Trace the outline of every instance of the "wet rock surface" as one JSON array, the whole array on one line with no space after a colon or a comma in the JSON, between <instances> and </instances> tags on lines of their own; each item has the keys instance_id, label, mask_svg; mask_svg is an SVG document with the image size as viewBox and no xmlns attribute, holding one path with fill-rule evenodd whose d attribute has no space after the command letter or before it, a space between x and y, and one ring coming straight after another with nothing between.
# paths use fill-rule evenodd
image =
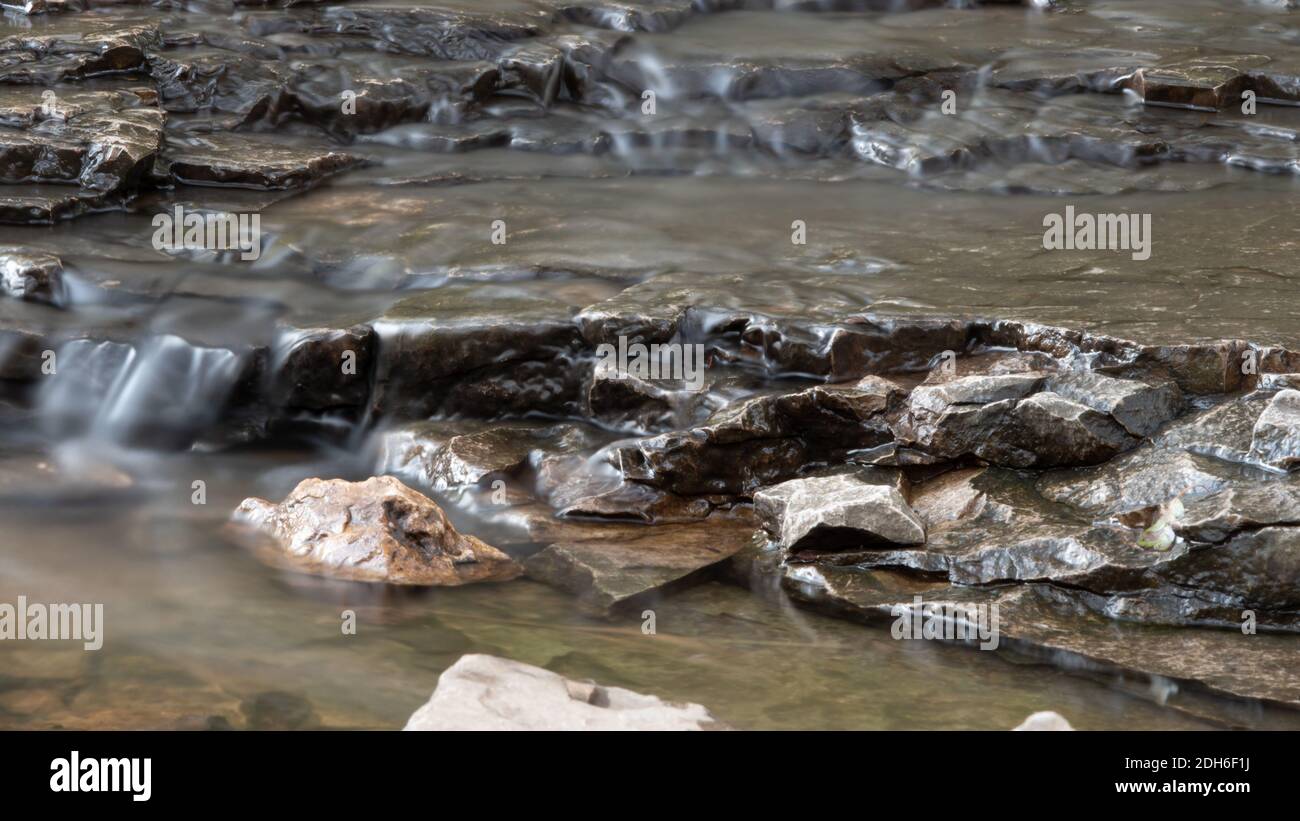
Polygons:
<instances>
[{"instance_id":1,"label":"wet rock surface","mask_svg":"<svg viewBox=\"0 0 1300 821\"><path fill-rule=\"evenodd\" d=\"M345 475L385 474L361 483L308 479L278 504L250 497L238 515L269 538L257 554L272 565L331 578L402 585L456 585L526 576L572 595L586 612L614 622L722 579L783 588L799 603L873 621L916 596L1001 607L1009 646L1234 697L1296 705L1300 508L1300 290L1290 229L1300 212L1290 179L1300 168L1300 53L1282 12L1228 1L1084 4L559 2L245 5L221 9L34 1L0 44L0 488L6 511L37 501L76 507L155 491L103 455L140 450L162 461L254 449L306 449ZM1149 260L1120 247L1046 251L1043 217L1086 202L1099 213L1154 217ZM153 220L175 209L261 218L258 259L220 248L159 249ZM601 368L598 350L630 344L673 346L704 364L698 385ZM312 704L269 687L225 707L237 725L318 727ZM588 687L581 722L603 696ZM1246 610L1260 634L1240 632Z\"/></svg>"},{"instance_id":2,"label":"wet rock surface","mask_svg":"<svg viewBox=\"0 0 1300 821\"><path fill-rule=\"evenodd\" d=\"M474 537L457 533L439 507L431 500L390 477L376 477L357 484L339 480L306 480L283 503L275 504L255 498L245 500L235 512L235 518L274 538L276 545L259 553L290 569L340 578L411 585L457 585L482 581L504 581L519 575L519 567L504 553Z\"/></svg>"},{"instance_id":3,"label":"wet rock surface","mask_svg":"<svg viewBox=\"0 0 1300 821\"><path fill-rule=\"evenodd\" d=\"M453 424L427 422L414 424L386 434L381 444L380 472L409 476L425 485L441 490L460 485L475 485L519 475L534 465L546 473L550 461L594 447L599 438L594 433L576 425L553 425L520 423L492 425L472 422Z\"/></svg>"},{"instance_id":4,"label":"wet rock surface","mask_svg":"<svg viewBox=\"0 0 1300 821\"><path fill-rule=\"evenodd\" d=\"M209 134L171 139L155 164L154 171L177 184L224 186L258 189L302 189L316 184L324 179L361 163L360 158L344 152L322 148L314 149L283 146L228 134Z\"/></svg>"},{"instance_id":5,"label":"wet rock surface","mask_svg":"<svg viewBox=\"0 0 1300 821\"><path fill-rule=\"evenodd\" d=\"M850 386L820 386L789 394L765 395L732 403L709 418L700 428L651 437L613 451L610 456L625 478L688 494L722 493L745 494L757 487L793 475L809 464L846 456L849 451L885 444L891 440L885 414L903 393L893 382L876 377L866 377Z\"/></svg>"},{"instance_id":6,"label":"wet rock surface","mask_svg":"<svg viewBox=\"0 0 1300 821\"><path fill-rule=\"evenodd\" d=\"M911 508L891 477L854 474L840 474L835 476L791 480L766 488L755 495L755 507L764 520L764 526L784 550L795 551L803 544L814 545L822 549L833 549L837 545L859 547L873 545L924 544L926 540L924 525Z\"/></svg>"},{"instance_id":7,"label":"wet rock surface","mask_svg":"<svg viewBox=\"0 0 1300 821\"><path fill-rule=\"evenodd\" d=\"M921 386L912 392L906 412L895 428L901 443L946 460L972 456L992 463L1016 467L1049 467L1070 464L1089 464L1104 461L1131 447L1173 417L1181 402L1178 388L1171 384L1159 387L1090 373L1041 374L1031 373L963 377L933 386Z\"/></svg>"},{"instance_id":8,"label":"wet rock surface","mask_svg":"<svg viewBox=\"0 0 1300 821\"><path fill-rule=\"evenodd\" d=\"M1292 643L1292 637L1261 634L1244 641L1240 632L1191 628L1177 630L1118 624L1070 601L1067 594L1051 586L1039 585L999 589L957 588L898 572L796 567L785 576L784 587L799 600L851 617L871 621L888 621L914 608L914 596L921 596L924 605L942 614L944 607L997 606L1002 646L1013 645L1033 656L1071 660L1081 670L1136 673L1156 683L1163 679L1182 682L1185 686L1234 697L1277 702L1294 706L1300 698L1300 681L1291 668L1268 671Z\"/></svg>"},{"instance_id":9,"label":"wet rock surface","mask_svg":"<svg viewBox=\"0 0 1300 821\"><path fill-rule=\"evenodd\" d=\"M1251 446L1246 456L1249 460L1277 470L1290 470L1300 466L1300 392L1292 388L1281 391L1274 396L1256 422L1252 431Z\"/></svg>"}]
</instances>

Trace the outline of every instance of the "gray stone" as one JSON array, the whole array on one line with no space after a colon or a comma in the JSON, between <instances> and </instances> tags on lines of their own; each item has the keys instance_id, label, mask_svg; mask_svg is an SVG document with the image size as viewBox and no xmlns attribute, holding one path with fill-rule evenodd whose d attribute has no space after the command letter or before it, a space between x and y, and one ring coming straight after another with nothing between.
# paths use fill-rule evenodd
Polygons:
<instances>
[{"instance_id":1,"label":"gray stone","mask_svg":"<svg viewBox=\"0 0 1300 821\"><path fill-rule=\"evenodd\" d=\"M914 486L911 491L910 504L915 513L921 518L927 530L979 515L987 501L987 494L975 484L975 480L985 472L985 468L969 468L950 471Z\"/></svg>"},{"instance_id":2,"label":"gray stone","mask_svg":"<svg viewBox=\"0 0 1300 821\"><path fill-rule=\"evenodd\" d=\"M1092 372L1071 371L1050 376L1045 382L1044 389L1109 415L1132 435L1142 437L1149 436L1165 423L1176 416L1182 409L1182 394L1174 382L1165 382L1154 385L1128 379L1120 379Z\"/></svg>"},{"instance_id":3,"label":"gray stone","mask_svg":"<svg viewBox=\"0 0 1300 821\"><path fill-rule=\"evenodd\" d=\"M1202 496L1223 489L1233 479L1233 471L1209 458L1194 455L1183 450L1145 444L1100 466L1048 472L1038 481L1038 490L1048 499L1070 505L1090 514L1107 516L1160 504L1173 498Z\"/></svg>"},{"instance_id":4,"label":"gray stone","mask_svg":"<svg viewBox=\"0 0 1300 821\"><path fill-rule=\"evenodd\" d=\"M1219 543L1238 531L1252 530L1274 525L1300 525L1300 479L1289 477L1285 480L1248 482L1226 487L1219 491L1187 504L1183 515L1175 526L1181 535L1196 542Z\"/></svg>"},{"instance_id":5,"label":"gray stone","mask_svg":"<svg viewBox=\"0 0 1300 821\"><path fill-rule=\"evenodd\" d=\"M881 545L911 545L925 543L925 527L897 487L882 483L891 481L886 471L878 471L887 477L871 476L868 470L827 476L793 479L757 492L754 498L755 509L765 526L782 548L794 552L805 546L824 550Z\"/></svg>"},{"instance_id":6,"label":"gray stone","mask_svg":"<svg viewBox=\"0 0 1300 821\"><path fill-rule=\"evenodd\" d=\"M430 700L413 713L403 730L426 731L538 730L543 731L616 730L715 730L728 729L703 706L691 703L673 703L624 689L567 679L542 668L482 654L467 654L442 673Z\"/></svg>"},{"instance_id":7,"label":"gray stone","mask_svg":"<svg viewBox=\"0 0 1300 821\"><path fill-rule=\"evenodd\" d=\"M1300 390L1288 389L1275 394L1254 425L1250 447L1247 456L1248 460L1276 470L1290 470L1300 467Z\"/></svg>"},{"instance_id":8,"label":"gray stone","mask_svg":"<svg viewBox=\"0 0 1300 821\"><path fill-rule=\"evenodd\" d=\"M1181 406L1181 395L1173 382L1157 385L1082 372L1049 373L1032 371L1006 374L973 374L915 388L893 430L901 443L942 459L978 458L991 463L1016 467L1046 467L1100 463L1136 445L1145 436L1170 419Z\"/></svg>"},{"instance_id":9,"label":"gray stone","mask_svg":"<svg viewBox=\"0 0 1300 821\"><path fill-rule=\"evenodd\" d=\"M380 443L379 470L412 479L437 490L482 483L519 474L546 454L564 454L592 444L593 438L578 426L564 424L550 425L520 422L497 424L466 420L419 422L395 428L382 436Z\"/></svg>"},{"instance_id":10,"label":"gray stone","mask_svg":"<svg viewBox=\"0 0 1300 821\"><path fill-rule=\"evenodd\" d=\"M550 544L545 549L529 558L524 565L529 576L574 594L586 610L603 616L638 606L663 593L703 580L718 566L750 543L757 526L746 509L728 513L718 512L699 522L648 527L640 524L555 521L544 518L532 524L532 539Z\"/></svg>"},{"instance_id":11,"label":"gray stone","mask_svg":"<svg viewBox=\"0 0 1300 821\"><path fill-rule=\"evenodd\" d=\"M794 393L764 395L736 402L715 413L701 426L685 431L644 438L612 450L611 460L626 478L683 494L747 494L759 487L793 476L809 462L841 460L850 450L881 445L891 438L886 417L897 405L904 392L895 382L869 376L854 384L818 386Z\"/></svg>"},{"instance_id":12,"label":"gray stone","mask_svg":"<svg viewBox=\"0 0 1300 821\"><path fill-rule=\"evenodd\" d=\"M1274 703L1292 707L1300 706L1300 672L1293 663L1295 637L1263 634L1243 637L1239 631L1185 627L1179 630L1119 622L1081 606L1075 595L1048 584L1030 584L999 588L961 587L899 571L796 565L783 568L782 586L798 601L836 615L876 623L887 623L913 606L916 595L931 609L998 605L999 647L1032 654L1076 670L1138 676L1156 685L1168 679L1181 684L1168 706L1195 706L1187 700L1191 690Z\"/></svg>"}]
</instances>

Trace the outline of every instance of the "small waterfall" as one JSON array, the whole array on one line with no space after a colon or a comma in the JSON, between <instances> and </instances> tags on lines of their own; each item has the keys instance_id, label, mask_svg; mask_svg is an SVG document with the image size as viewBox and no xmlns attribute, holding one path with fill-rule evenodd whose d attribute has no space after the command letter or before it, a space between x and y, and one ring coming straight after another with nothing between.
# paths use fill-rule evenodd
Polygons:
<instances>
[{"instance_id":1,"label":"small waterfall","mask_svg":"<svg viewBox=\"0 0 1300 821\"><path fill-rule=\"evenodd\" d=\"M174 335L161 335L134 344L77 340L64 343L56 353L56 370L46 378L38 397L39 415L46 434L59 438L79 436L108 443L165 448L186 447L215 422L245 369L244 358L229 349L200 347Z\"/></svg>"}]
</instances>

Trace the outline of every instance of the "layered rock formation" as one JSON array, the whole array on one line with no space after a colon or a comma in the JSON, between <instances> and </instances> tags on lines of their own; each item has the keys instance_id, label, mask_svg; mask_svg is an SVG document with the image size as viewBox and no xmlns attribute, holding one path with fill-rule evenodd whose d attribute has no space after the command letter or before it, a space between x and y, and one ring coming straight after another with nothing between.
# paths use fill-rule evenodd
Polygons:
<instances>
[{"instance_id":1,"label":"layered rock formation","mask_svg":"<svg viewBox=\"0 0 1300 821\"><path fill-rule=\"evenodd\" d=\"M0 407L26 466L65 441L190 454L261 445L346 454L369 481L306 479L281 503L249 498L237 516L262 534L257 554L278 567L369 583L433 586L529 577L572 594L587 614L628 620L689 586L719 578L780 587L799 604L874 623L915 600L1000 607L1006 647L1088 668L1176 681L1229 697L1300 705L1293 635L1300 627L1300 296L1288 228L1300 210L1285 181L1300 168L1300 54L1278 12L1218 2L1214 35L1173 4L1147 4L1139 27L1089 4L812 3L561 0L391 5L233 3L224 15L151 4L28 2L32 25L0 40ZM1084 196L1101 211L1155 216L1153 257L1139 262L1123 247L1047 252L1042 219ZM153 220L175 210L261 217L260 257L243 261L226 249L154 247ZM601 348L663 345L705 365L700 383L601 368ZM707 724L707 714L654 705L665 720ZM60 474L50 494L75 499L90 491ZM596 715L599 687L564 710ZM8 479L5 498L39 495ZM439 504L468 523L458 533ZM438 727L477 717L429 718Z\"/></svg>"}]
</instances>

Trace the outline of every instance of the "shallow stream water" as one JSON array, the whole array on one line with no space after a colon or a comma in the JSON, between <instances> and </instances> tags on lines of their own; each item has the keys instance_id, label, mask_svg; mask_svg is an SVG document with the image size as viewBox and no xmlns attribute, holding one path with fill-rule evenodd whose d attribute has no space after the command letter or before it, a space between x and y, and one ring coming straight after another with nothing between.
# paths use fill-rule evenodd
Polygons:
<instances>
[{"instance_id":1,"label":"shallow stream water","mask_svg":"<svg viewBox=\"0 0 1300 821\"><path fill-rule=\"evenodd\" d=\"M1284 709L1198 697L1194 709L1167 703L1176 686L1085 672L1049 659L890 638L889 633L798 608L773 586L713 580L655 601L657 633L645 635L635 613L605 620L583 615L570 596L532 580L418 591L327 581L265 567L228 537L227 517L245 496L280 500L304 477L369 477L376 434L396 422L365 410L282 436L225 430L243 356L298 332L428 315L450 324L463 315L523 323L568 316L661 275L685 275L713 306L821 322L864 310L880 316L941 314L1031 320L1163 346L1232 338L1300 350L1300 107L1262 104L1258 115L1145 106L1132 92L1101 87L1131 67L1217 61L1300 73L1300 18L1265 4L1224 0L1066 3L1051 12L1009 4L966 9L926 3L753 3L748 10L703 12L704 3L448 2L251 7L205 4L126 5L4 17L0 94L4 106L31 107L42 91L163 88L167 143L194 145L248 114L246 68L204 108L179 101L162 64L70 79L58 60L22 41L70 42L139 25L161 30L150 59L317 66L320 76L389 77L474 62L418 53L419 33L399 20L350 30L339 10L409 7L492 15L572 36L625 36L583 99L539 101L510 88L359 133L248 116L236 131L249 158L263 147L347 151L366 163L295 191L171 184L52 225L0 225L0 245L48 251L63 260L65 295L61 306L0 297L0 327L58 347L64 382L8 379L0 412L0 600L103 602L107 643L93 654L68 643L0 642L0 728L398 728L432 691L439 673L466 652L487 652L673 700L699 702L735 728L1008 729L1036 710L1055 709L1083 728L1292 727L1297 715ZM261 213L260 259L156 251L151 216L174 205ZM1044 252L1043 217L1069 206L1088 212L1152 214L1152 259L1141 262L1122 252ZM874 95L943 72L968 76L954 116L917 104L878 120L864 114ZM493 513L440 495L460 527L491 541ZM43 180L12 180L0 193L43 202L77 189ZM126 371L99 342L138 344ZM641 117L637 87L656 91L658 114ZM357 612L356 636L339 629L343 610ZM493 220L505 221L507 243L490 242ZM205 505L191 502L195 480L206 483ZM806 225L806 244L791 244L794 222Z\"/></svg>"}]
</instances>

